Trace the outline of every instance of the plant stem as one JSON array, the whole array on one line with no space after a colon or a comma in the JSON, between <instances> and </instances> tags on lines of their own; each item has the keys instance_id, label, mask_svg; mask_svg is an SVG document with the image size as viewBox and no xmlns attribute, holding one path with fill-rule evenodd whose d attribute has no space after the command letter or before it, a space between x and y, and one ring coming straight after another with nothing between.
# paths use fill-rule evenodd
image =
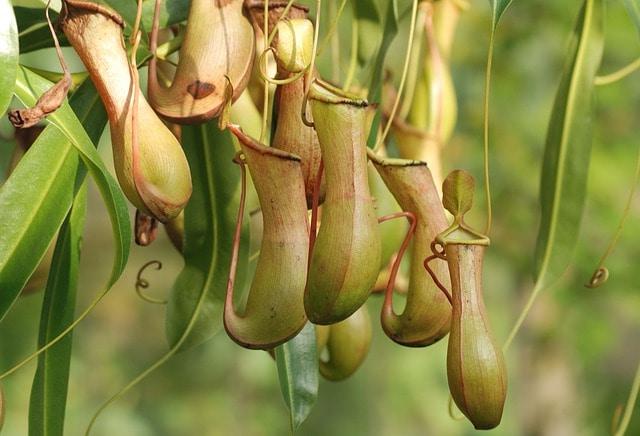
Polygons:
<instances>
[{"instance_id":1,"label":"plant stem","mask_svg":"<svg viewBox=\"0 0 640 436\"><path fill-rule=\"evenodd\" d=\"M503 346L503 352L506 353L518 332L531 309L537 297L540 292L544 287L542 282L539 281L535 283L533 290L526 303L516 322L509 333L508 337Z\"/></svg>"},{"instance_id":2,"label":"plant stem","mask_svg":"<svg viewBox=\"0 0 640 436\"><path fill-rule=\"evenodd\" d=\"M415 29L417 18L418 0L413 0L411 22L409 32L409 36L404 63L402 74L396 98L391 111L389 115L389 119L385 127L374 148L376 152L383 144L389 132L399 106L408 73L415 33Z\"/></svg>"},{"instance_id":3,"label":"plant stem","mask_svg":"<svg viewBox=\"0 0 640 436\"><path fill-rule=\"evenodd\" d=\"M352 20L351 48L349 65L347 75L342 90L348 91L351 86L354 77L357 64L358 40L359 23L355 16Z\"/></svg>"},{"instance_id":4,"label":"plant stem","mask_svg":"<svg viewBox=\"0 0 640 436\"><path fill-rule=\"evenodd\" d=\"M410 112L420 69L420 57L422 50L423 37L426 15L424 7L420 7L418 11L414 40L415 40L411 57L411 63L408 75L405 96L399 111L399 117L401 120L405 120Z\"/></svg>"},{"instance_id":5,"label":"plant stem","mask_svg":"<svg viewBox=\"0 0 640 436\"><path fill-rule=\"evenodd\" d=\"M307 94L312 81L314 72L315 64L315 59L317 55L318 47L319 30L320 26L321 10L321 0L316 0L316 14L314 26L314 38L312 52L311 61L307 72L307 76L305 82L305 94Z\"/></svg>"},{"instance_id":6,"label":"plant stem","mask_svg":"<svg viewBox=\"0 0 640 436\"><path fill-rule=\"evenodd\" d=\"M625 224L630 212L640 178L640 148L639 146L635 170L630 191L629 192L626 204L620 221L604 253L600 259L591 280L586 286L592 288L598 287L605 282L608 276L608 272L604 266L604 264L613 251L620 237ZM600 273L606 274L601 278Z\"/></svg>"},{"instance_id":7,"label":"plant stem","mask_svg":"<svg viewBox=\"0 0 640 436\"><path fill-rule=\"evenodd\" d=\"M484 174L487 220L484 233L489 237L492 223L492 211L490 186L489 163L489 121L491 73L492 69L494 45L495 30L493 27L490 34L489 49L487 59L485 78L484 112L484 159Z\"/></svg>"},{"instance_id":8,"label":"plant stem","mask_svg":"<svg viewBox=\"0 0 640 436\"><path fill-rule=\"evenodd\" d=\"M640 363L639 363L635 374L632 386L624 411L620 424L614 434L614 436L623 436L627 429L631 419L640 388Z\"/></svg>"},{"instance_id":9,"label":"plant stem","mask_svg":"<svg viewBox=\"0 0 640 436\"><path fill-rule=\"evenodd\" d=\"M262 122L261 130L259 142L264 145L266 136L268 120L269 96L269 83L266 79L264 80L263 95ZM265 0L263 14L264 18L263 27L263 34L265 38L265 48L269 48L269 33L268 28L269 6L269 0Z\"/></svg>"},{"instance_id":10,"label":"plant stem","mask_svg":"<svg viewBox=\"0 0 640 436\"><path fill-rule=\"evenodd\" d=\"M600 76L596 76L594 83L597 86L602 86L612 84L625 78L640 69L640 58L639 58L622 68L612 73L606 75Z\"/></svg>"}]
</instances>

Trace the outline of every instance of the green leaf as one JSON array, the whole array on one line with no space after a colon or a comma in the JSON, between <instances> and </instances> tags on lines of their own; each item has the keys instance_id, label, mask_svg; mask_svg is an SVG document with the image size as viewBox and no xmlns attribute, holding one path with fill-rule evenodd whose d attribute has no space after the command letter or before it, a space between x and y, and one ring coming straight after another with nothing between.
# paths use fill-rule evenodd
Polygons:
<instances>
[{"instance_id":1,"label":"green leaf","mask_svg":"<svg viewBox=\"0 0 640 436\"><path fill-rule=\"evenodd\" d=\"M107 6L118 13L122 18L130 30L135 20L137 7L137 3L135 1L123 0L98 0L97 2Z\"/></svg>"},{"instance_id":2,"label":"green leaf","mask_svg":"<svg viewBox=\"0 0 640 436\"><path fill-rule=\"evenodd\" d=\"M375 61L372 66L372 75L369 84L368 101L375 103L379 103L381 98L383 79L384 62L388 49L399 30L398 23L399 17L397 4L397 0L390 0L387 5L385 16L382 38ZM373 121L367 143L368 147L373 147L376 143L381 117L380 111L377 111Z\"/></svg>"},{"instance_id":3,"label":"green leaf","mask_svg":"<svg viewBox=\"0 0 640 436\"><path fill-rule=\"evenodd\" d=\"M392 0L387 3L387 8L385 12L384 24L382 36L375 60L371 68L372 75L369 84L368 100L371 102L379 102L381 94L384 62L388 50L399 29L398 24L399 16L397 4L397 0Z\"/></svg>"},{"instance_id":4,"label":"green leaf","mask_svg":"<svg viewBox=\"0 0 640 436\"><path fill-rule=\"evenodd\" d=\"M181 22L187 20L187 17L189 9L190 0L163 0L161 4L159 24L161 29ZM143 4L143 16L142 21L145 28L150 31L152 24L155 6L155 0L146 0Z\"/></svg>"},{"instance_id":5,"label":"green leaf","mask_svg":"<svg viewBox=\"0 0 640 436\"><path fill-rule=\"evenodd\" d=\"M0 190L0 290L0 320L4 317L42 258L69 210L75 194L74 185L79 160L74 148L69 142L68 138L54 125L48 125L22 159L10 177ZM90 140L97 143L106 123L106 115L93 85L88 81L71 97L71 105L90 136ZM79 171L84 175L86 171L83 166Z\"/></svg>"},{"instance_id":6,"label":"green leaf","mask_svg":"<svg viewBox=\"0 0 640 436\"><path fill-rule=\"evenodd\" d=\"M604 33L604 0L586 0L582 8L574 32L559 89L556 95L547 135L541 181L541 223L537 241L535 277L541 286L550 284L564 273L573 255L584 208L592 142L592 107L594 80L602 58Z\"/></svg>"},{"instance_id":7,"label":"green leaf","mask_svg":"<svg viewBox=\"0 0 640 436\"><path fill-rule=\"evenodd\" d=\"M56 126L74 146L100 191L110 217L115 245L115 251L112 271L102 295L110 288L120 276L126 265L129 253L131 240L131 226L126 203L124 196L113 176L106 169L84 126L88 129L95 127L80 121L68 103L64 103L58 110L48 116L47 120ZM11 260L14 267L21 275L28 277L31 272L18 263L22 256L29 259L40 258L39 254L30 252L30 247L34 244L43 244L35 241L40 238L40 227L30 228L34 214L34 205L28 204L21 200L18 208L12 202L10 208L18 219L0 222L0 281L0 287L3 291L1 304L7 290L18 293L22 284L5 274L7 260ZM25 68L19 68L15 92L16 97L26 106L33 106L40 95L53 84ZM33 170L40 173L50 173L47 163ZM13 282L13 286L5 288L3 278ZM21 227L21 233L14 230L17 222ZM95 99L84 94L83 99ZM3 231L3 226L8 226L7 231ZM0 310L0 319L5 314ZM47 245L51 238L48 234ZM38 200L43 201L42 194ZM4 193L4 186L0 198ZM23 252L16 252L19 248Z\"/></svg>"},{"instance_id":8,"label":"green leaf","mask_svg":"<svg viewBox=\"0 0 640 436\"><path fill-rule=\"evenodd\" d=\"M383 25L382 18L375 0L351 0L354 18L357 22L358 30L358 61L361 66L367 63L375 56L377 47L380 43L380 37Z\"/></svg>"},{"instance_id":9,"label":"green leaf","mask_svg":"<svg viewBox=\"0 0 640 436\"><path fill-rule=\"evenodd\" d=\"M76 197L71 210L61 228L54 253L43 301L38 342L40 348L62 332L73 320L79 271L80 249L86 209L86 184L83 184ZM72 335L70 334L39 356L31 392L29 412L29 435L63 436L64 422L72 345Z\"/></svg>"},{"instance_id":10,"label":"green leaf","mask_svg":"<svg viewBox=\"0 0 640 436\"><path fill-rule=\"evenodd\" d=\"M640 33L640 0L624 0L624 3L628 12L628 13Z\"/></svg>"},{"instance_id":11,"label":"green leaf","mask_svg":"<svg viewBox=\"0 0 640 436\"><path fill-rule=\"evenodd\" d=\"M275 349L276 360L281 391L285 402L289 410L292 433L304 422L310 413L317 399L319 379L318 360L316 343L315 326L308 322L301 332L294 338Z\"/></svg>"},{"instance_id":12,"label":"green leaf","mask_svg":"<svg viewBox=\"0 0 640 436\"><path fill-rule=\"evenodd\" d=\"M196 126L184 126L182 132L182 142L192 171L193 195L184 212L184 251L185 266L177 278L170 296L167 311L166 329L169 343L173 346L183 334L190 323L195 310L199 310L193 327L181 349L189 349L207 340L219 331L222 326L222 311L231 260L231 252L241 186L241 169L231 161L236 154L230 132L219 130L215 121ZM249 234L248 219L244 219L238 262L237 289L242 289L248 261ZM204 292L207 296L200 308L198 304Z\"/></svg>"},{"instance_id":13,"label":"green leaf","mask_svg":"<svg viewBox=\"0 0 640 436\"><path fill-rule=\"evenodd\" d=\"M494 32L499 22L507 7L511 4L513 0L490 0L491 7L492 11L492 25Z\"/></svg>"},{"instance_id":14,"label":"green leaf","mask_svg":"<svg viewBox=\"0 0 640 436\"><path fill-rule=\"evenodd\" d=\"M187 18L189 7L189 0L161 0L159 27L163 28L185 21ZM113 9L122 16L128 27L132 27L134 23L136 15L136 2L128 0L99 0L99 3L103 3ZM143 4L142 27L148 32L150 32L152 24L155 6L155 0L144 0Z\"/></svg>"},{"instance_id":15,"label":"green leaf","mask_svg":"<svg viewBox=\"0 0 640 436\"><path fill-rule=\"evenodd\" d=\"M4 114L11 100L12 96L17 72L19 52L17 26L12 6L9 0L0 0L0 115Z\"/></svg>"},{"instance_id":16,"label":"green leaf","mask_svg":"<svg viewBox=\"0 0 640 436\"><path fill-rule=\"evenodd\" d=\"M35 9L19 7L15 7L14 10L18 27L19 35L19 47L22 54L44 48L54 47L54 42L47 24L44 9ZM68 46L69 44L64 34L59 31L58 38L61 46ZM53 23L57 22L58 14L51 10L50 16Z\"/></svg>"}]
</instances>

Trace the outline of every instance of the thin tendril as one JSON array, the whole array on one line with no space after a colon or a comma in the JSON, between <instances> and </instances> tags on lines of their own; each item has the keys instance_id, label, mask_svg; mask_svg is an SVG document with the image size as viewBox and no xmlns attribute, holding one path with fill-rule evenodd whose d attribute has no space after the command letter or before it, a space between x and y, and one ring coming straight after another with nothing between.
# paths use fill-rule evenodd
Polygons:
<instances>
[{"instance_id":1,"label":"thin tendril","mask_svg":"<svg viewBox=\"0 0 640 436\"><path fill-rule=\"evenodd\" d=\"M487 220L484 234L489 236L492 224L492 211L490 186L489 163L489 121L490 99L491 71L492 71L493 55L494 47L495 29L492 29L490 36L489 47L487 59L485 78L484 112L484 145L483 149L484 157L484 174Z\"/></svg>"},{"instance_id":2,"label":"thin tendril","mask_svg":"<svg viewBox=\"0 0 640 436\"><path fill-rule=\"evenodd\" d=\"M534 288L531 294L517 320L510 332L503 346L503 352L506 353L518 332L531 309L537 297L540 292L544 287L543 283L539 281L535 283Z\"/></svg>"},{"instance_id":3,"label":"thin tendril","mask_svg":"<svg viewBox=\"0 0 640 436\"><path fill-rule=\"evenodd\" d=\"M620 221L611 240L610 241L606 250L600 259L593 275L589 282L585 286L589 288L595 288L605 283L609 276L607 268L604 265L606 261L613 251L621 235L627 219L630 213L632 205L640 179L640 148L639 146L635 170L631 187L623 213Z\"/></svg>"},{"instance_id":4,"label":"thin tendril","mask_svg":"<svg viewBox=\"0 0 640 436\"><path fill-rule=\"evenodd\" d=\"M138 0L138 10L134 26L135 33L132 36L132 44L131 55L129 65L133 98L131 119L132 151L132 161L134 184L136 191L141 198L144 198L138 186L138 175L141 173L137 170L138 166L138 125L139 103L139 95L140 91L139 82L139 76L136 64L136 59L137 51L141 38L141 32L139 28L142 10L142 0Z\"/></svg>"},{"instance_id":5,"label":"thin tendril","mask_svg":"<svg viewBox=\"0 0 640 436\"><path fill-rule=\"evenodd\" d=\"M614 410L611 421L610 432L611 435L615 435L614 434L619 426L622 415L624 409L623 404L617 404Z\"/></svg>"},{"instance_id":6,"label":"thin tendril","mask_svg":"<svg viewBox=\"0 0 640 436\"><path fill-rule=\"evenodd\" d=\"M303 76L307 71L303 70L293 74L289 77L285 79L277 79L269 77L266 70L266 54L269 52L275 53L275 49L272 47L267 47L260 56L258 60L259 70L259 74L261 79L275 85L285 85L293 82L297 80Z\"/></svg>"},{"instance_id":7,"label":"thin tendril","mask_svg":"<svg viewBox=\"0 0 640 436\"><path fill-rule=\"evenodd\" d=\"M411 65L409 69L405 94L399 112L399 118L403 120L406 119L411 109L413 98L417 84L417 80L420 69L420 55L422 51L422 43L425 24L425 7L419 7L416 24L413 51L411 55ZM426 5L426 3L421 4Z\"/></svg>"},{"instance_id":8,"label":"thin tendril","mask_svg":"<svg viewBox=\"0 0 640 436\"><path fill-rule=\"evenodd\" d=\"M357 64L357 57L359 41L358 38L359 25L359 21L354 17L352 21L351 47L350 50L350 59L347 73L346 78L342 89L347 92L351 86L354 77Z\"/></svg>"},{"instance_id":9,"label":"thin tendril","mask_svg":"<svg viewBox=\"0 0 640 436\"><path fill-rule=\"evenodd\" d=\"M153 260L144 264L140 269L137 274L136 278L135 289L137 294L141 299L150 303L157 304L167 304L167 300L158 299L147 295L142 290L149 288L149 281L142 277L142 275L147 268L154 265L156 270L160 270L162 267L162 263L157 260Z\"/></svg>"},{"instance_id":10,"label":"thin tendril","mask_svg":"<svg viewBox=\"0 0 640 436\"><path fill-rule=\"evenodd\" d=\"M246 169L242 154L238 153L233 161L240 166L241 172L241 190L240 199L234 234L229 271L225 300L225 327L226 325L226 313L235 314L233 303L233 293L238 263L240 243L246 200Z\"/></svg>"},{"instance_id":11,"label":"thin tendril","mask_svg":"<svg viewBox=\"0 0 640 436\"><path fill-rule=\"evenodd\" d=\"M264 144L266 136L267 130L268 119L269 97L269 82L265 80L263 90L263 97L262 120L262 124L260 134L259 142ZM268 29L269 0L265 0L263 14L264 14L263 33L265 36L269 34ZM269 46L268 40L265 40L265 47Z\"/></svg>"},{"instance_id":12,"label":"thin tendril","mask_svg":"<svg viewBox=\"0 0 640 436\"><path fill-rule=\"evenodd\" d=\"M131 36L130 43L132 43L133 44L136 38L139 31L142 14L142 0L138 0L140 1L137 1L137 6L135 19L133 29Z\"/></svg>"},{"instance_id":13,"label":"thin tendril","mask_svg":"<svg viewBox=\"0 0 640 436\"><path fill-rule=\"evenodd\" d=\"M396 279L402 259L407 248L416 231L417 221L415 214L408 211L404 211L383 216L377 219L379 224L393 219L405 217L409 220L410 225L392 264L388 281L385 293L384 306L388 307L393 313L392 302Z\"/></svg>"},{"instance_id":14,"label":"thin tendril","mask_svg":"<svg viewBox=\"0 0 640 436\"><path fill-rule=\"evenodd\" d=\"M428 13L425 14L424 27L430 56L434 66L434 72L430 95L430 103L433 107L433 116L434 118L432 128L429 133L433 138L438 146L442 147L442 128L444 116L444 73L443 68L444 62L439 44L434 27L433 17L434 13L434 6L430 3L424 3L423 6Z\"/></svg>"},{"instance_id":15,"label":"thin tendril","mask_svg":"<svg viewBox=\"0 0 640 436\"><path fill-rule=\"evenodd\" d=\"M321 158L316 176L314 185L313 190L312 205L310 229L309 240L309 247L308 266L312 265L311 264L311 260L316 238L318 215L319 199L321 183L324 169L324 162L322 158Z\"/></svg>"},{"instance_id":16,"label":"thin tendril","mask_svg":"<svg viewBox=\"0 0 640 436\"><path fill-rule=\"evenodd\" d=\"M435 259L441 259L440 255L436 254L429 256L424 260L423 265L425 269L429 274L436 285L439 289L445 296L451 305L453 306L451 293L449 291L442 283L434 272L429 265L430 262Z\"/></svg>"},{"instance_id":17,"label":"thin tendril","mask_svg":"<svg viewBox=\"0 0 640 436\"><path fill-rule=\"evenodd\" d=\"M80 322L86 318L108 292L110 288L106 288L99 293L98 295L80 315L68 326L49 342L28 356L0 375L0 380L1 380L12 374L57 343L76 327ZM50 0L49 0L45 10L45 15L54 40L54 42L61 66L66 75L70 75L61 50L58 39L53 28L49 15Z\"/></svg>"},{"instance_id":18,"label":"thin tendril","mask_svg":"<svg viewBox=\"0 0 640 436\"><path fill-rule=\"evenodd\" d=\"M143 371L115 394L102 404L93 416L90 421L84 436L89 435L97 419L106 408L140 382L150 374L169 360L183 345L189 336L195 325L206 299L207 293L201 292L193 312L185 329L177 341L168 351L149 367Z\"/></svg>"},{"instance_id":19,"label":"thin tendril","mask_svg":"<svg viewBox=\"0 0 640 436\"><path fill-rule=\"evenodd\" d=\"M378 139L377 143L373 149L375 151L380 149L386 138L389 132L397 111L399 107L410 64L412 50L415 34L415 29L417 18L418 0L413 0L410 30L409 31L409 38L407 46L403 69L401 78L396 98L389 116L389 119L381 135Z\"/></svg>"},{"instance_id":20,"label":"thin tendril","mask_svg":"<svg viewBox=\"0 0 640 436\"><path fill-rule=\"evenodd\" d=\"M612 252L619 237L629 212L634 194L640 178L640 148L636 168L636 172L634 176L634 183L631 190L623 216L616 232L608 248L600 262L599 265L589 283L590 287L596 287L605 282L608 277L608 271L603 265L610 253ZM503 346L503 352L507 351L525 320L539 294L545 287L544 282L536 282L532 292L519 316L511 330Z\"/></svg>"},{"instance_id":21,"label":"thin tendril","mask_svg":"<svg viewBox=\"0 0 640 436\"><path fill-rule=\"evenodd\" d=\"M289 0L283 11L277 21L276 24L285 18L294 3L294 0ZM274 26L274 27L271 33L269 34L266 45L268 47L270 46L277 32L277 26ZM265 35L267 34L265 31Z\"/></svg>"},{"instance_id":22,"label":"thin tendril","mask_svg":"<svg viewBox=\"0 0 640 436\"><path fill-rule=\"evenodd\" d=\"M330 30L325 37L325 38L318 51L318 55L321 55L323 49L327 43L331 43L331 78L334 83L339 83L340 79L340 61L341 57L340 44L340 38L339 33L331 33L331 31L335 29L338 21L338 17L336 13L336 7L335 2L329 2L329 17L331 21ZM342 4L346 4L346 0L342 0Z\"/></svg>"},{"instance_id":23,"label":"thin tendril","mask_svg":"<svg viewBox=\"0 0 640 436\"><path fill-rule=\"evenodd\" d=\"M311 60L307 73L307 76L305 82L305 97L308 93L311 85L314 72L315 64L315 60L317 55L319 34L320 23L321 13L321 0L316 0L316 13L314 27L314 37Z\"/></svg>"},{"instance_id":24,"label":"thin tendril","mask_svg":"<svg viewBox=\"0 0 640 436\"><path fill-rule=\"evenodd\" d=\"M48 0L45 10L45 14L47 22L54 44L57 56L62 68L65 77L71 78L71 75L67 65L62 52L57 35L53 27L50 17L49 12L51 0Z\"/></svg>"},{"instance_id":25,"label":"thin tendril","mask_svg":"<svg viewBox=\"0 0 640 436\"><path fill-rule=\"evenodd\" d=\"M614 434L614 436L623 436L625 433L629 425L634 409L640 389L640 362L637 368L632 385L632 386L624 411L620 424Z\"/></svg>"},{"instance_id":26,"label":"thin tendril","mask_svg":"<svg viewBox=\"0 0 640 436\"><path fill-rule=\"evenodd\" d=\"M12 374L57 343L76 327L97 305L108 292L110 288L107 288L100 293L78 317L75 321L74 321L57 336L42 347L0 375L0 381Z\"/></svg>"},{"instance_id":27,"label":"thin tendril","mask_svg":"<svg viewBox=\"0 0 640 436\"><path fill-rule=\"evenodd\" d=\"M596 76L594 83L597 86L602 86L612 84L625 78L640 69L640 58L639 58L622 68L612 73L605 75L600 76Z\"/></svg>"},{"instance_id":28,"label":"thin tendril","mask_svg":"<svg viewBox=\"0 0 640 436\"><path fill-rule=\"evenodd\" d=\"M346 5L347 0L342 0L342 1L335 16L331 17L333 18L331 25L318 49L318 56L320 56L329 44L333 36L337 35L336 31L338 23ZM334 6L334 2L330 2L330 7Z\"/></svg>"}]
</instances>

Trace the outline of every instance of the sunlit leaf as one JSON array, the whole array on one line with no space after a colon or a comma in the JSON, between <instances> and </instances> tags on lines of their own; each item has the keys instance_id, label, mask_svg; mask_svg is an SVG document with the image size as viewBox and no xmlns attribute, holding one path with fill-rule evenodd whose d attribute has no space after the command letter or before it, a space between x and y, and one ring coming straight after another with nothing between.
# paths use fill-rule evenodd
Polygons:
<instances>
[{"instance_id":1,"label":"sunlit leaf","mask_svg":"<svg viewBox=\"0 0 640 436\"><path fill-rule=\"evenodd\" d=\"M43 301L39 332L38 347L43 346L58 335L73 321L79 270L81 243L86 207L86 183L77 194L71 210L61 228L54 253ZM70 334L39 356L31 392L29 411L29 436L63 436L65 414L72 344L72 335Z\"/></svg>"},{"instance_id":2,"label":"sunlit leaf","mask_svg":"<svg viewBox=\"0 0 640 436\"><path fill-rule=\"evenodd\" d=\"M122 192L114 178L107 170L85 129L86 124L80 121L67 102L46 119L55 125L66 137L78 152L81 159L91 175L99 190L104 201L111 221L115 248L112 271L105 288L107 291L120 276L126 265L130 249L131 237L131 226L126 201ZM33 106L40 95L53 84L25 68L20 68L16 84L15 96L26 106ZM12 252L15 246L7 246L8 258L13 258ZM3 244L4 232L0 231L0 246L5 247ZM0 260L0 276L5 265ZM47 171L46 164L39 171ZM0 288L5 289L0 283Z\"/></svg>"},{"instance_id":3,"label":"sunlit leaf","mask_svg":"<svg viewBox=\"0 0 640 436\"><path fill-rule=\"evenodd\" d=\"M54 47L54 42L47 24L44 9L36 9L17 7L14 8L19 34L19 41L20 53L22 54L44 48ZM61 31L57 35L61 46L68 46L69 44L65 36ZM53 23L57 22L58 14L51 10L50 16Z\"/></svg>"},{"instance_id":4,"label":"sunlit leaf","mask_svg":"<svg viewBox=\"0 0 640 436\"><path fill-rule=\"evenodd\" d=\"M222 328L222 311L231 259L231 251L239 201L241 171L232 161L236 151L229 131L219 131L216 120L206 124L184 127L182 131L182 142L191 168L193 184L193 194L184 212L184 251L185 266L177 278L169 299L166 326L169 343L173 346L183 334L193 316L202 294L206 292L206 298L196 318L194 326L181 349L188 349L209 339ZM249 242L248 219L245 218L238 261L237 288L242 289L248 260Z\"/></svg>"},{"instance_id":5,"label":"sunlit leaf","mask_svg":"<svg viewBox=\"0 0 640 436\"><path fill-rule=\"evenodd\" d=\"M66 135L54 125L48 125L17 166L11 176L0 189L0 290L0 320L4 317L42 258L69 210L77 187L75 173L86 174L84 167L78 168L78 156ZM71 98L71 105L88 134L88 140L97 143L106 123L106 114L92 83L86 83ZM35 97L25 83L21 93L30 102L34 102ZM40 78L31 82L40 90L46 89L48 82ZM22 81L26 80L25 72L21 72ZM29 77L35 76L29 72Z\"/></svg>"},{"instance_id":6,"label":"sunlit leaf","mask_svg":"<svg viewBox=\"0 0 640 436\"><path fill-rule=\"evenodd\" d=\"M9 0L0 0L0 115L4 114L11 100L17 72L19 51L18 42L18 34L16 22L12 6Z\"/></svg>"},{"instance_id":7,"label":"sunlit leaf","mask_svg":"<svg viewBox=\"0 0 640 436\"><path fill-rule=\"evenodd\" d=\"M585 200L592 142L593 94L594 80L600 64L603 50L604 0L586 0L582 8L575 28L560 85L555 100L547 135L541 179L540 197L541 207L541 221L537 244L535 276L537 282L548 285L561 276L571 260L577 241Z\"/></svg>"}]
</instances>

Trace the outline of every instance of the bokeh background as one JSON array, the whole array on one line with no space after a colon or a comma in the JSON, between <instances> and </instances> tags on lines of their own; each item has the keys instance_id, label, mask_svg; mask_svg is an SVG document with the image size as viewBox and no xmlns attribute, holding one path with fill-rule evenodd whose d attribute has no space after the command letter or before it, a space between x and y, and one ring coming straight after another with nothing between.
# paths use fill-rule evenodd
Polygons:
<instances>
[{"instance_id":1,"label":"bokeh background","mask_svg":"<svg viewBox=\"0 0 640 436\"><path fill-rule=\"evenodd\" d=\"M507 356L509 387L503 423L489 435L600 435L609 433L614 409L626 400L640 353L640 197L634 200L631 215L618 246L607 265L612 275L606 285L592 291L584 287L618 222L630 187L640 136L640 82L638 73L621 82L598 89L588 197L575 260L561 282L543 292ZM486 256L485 299L498 341L502 343L532 288L531 274L539 216L538 191L542 152L553 97L557 87L570 32L582 1L515 0L502 22L497 36L491 112L491 170L494 201L494 222L491 247ZM158 436L281 435L289 433L287 411L281 397L274 363L267 353L240 349L222 333L191 352L179 354L106 411L98 422L94 435ZM319 401L299 435L467 435L475 432L467 420L455 421L447 413L446 340L422 350L398 347L383 335L377 320L382 298L373 296L368 303L374 323L374 337L370 353L359 372L341 384L321 381ZM90 317L75 330L65 434L82 435L90 417L99 405L167 349L164 334L164 308L141 301L133 291L137 269L148 260L161 259L164 269L147 273L153 295L166 296L183 263L163 233L150 248L134 247L126 273ZM490 14L487 0L471 0L471 8L462 15L453 53L452 65L460 109L456 134L444 153L445 169L466 168L481 180L482 97ZM92 185L79 291L79 308L87 305L105 280L110 269L112 244L106 212ZM6 368L35 348L42 292L23 297L0 326L0 367ZM639 57L640 39L620 0L607 2L607 37L602 72L610 72ZM8 408L3 436L27 435L28 400L35 364L31 364L3 382ZM23 57L24 64L56 68L56 62L49 51ZM387 64L401 66L406 38L399 36L391 49ZM469 222L482 224L482 195L478 191L476 211ZM111 162L109 141L106 133L99 148L106 162ZM2 166L6 165L12 141L2 140ZM341 22L341 34L349 38L349 7ZM628 435L640 434L640 418L632 419ZM4 136L10 135L4 119L1 128ZM329 67L326 59L320 62L321 69ZM406 16L400 28L407 32Z\"/></svg>"}]
</instances>

